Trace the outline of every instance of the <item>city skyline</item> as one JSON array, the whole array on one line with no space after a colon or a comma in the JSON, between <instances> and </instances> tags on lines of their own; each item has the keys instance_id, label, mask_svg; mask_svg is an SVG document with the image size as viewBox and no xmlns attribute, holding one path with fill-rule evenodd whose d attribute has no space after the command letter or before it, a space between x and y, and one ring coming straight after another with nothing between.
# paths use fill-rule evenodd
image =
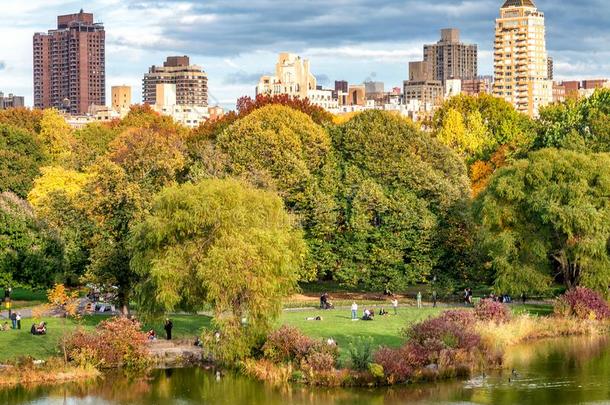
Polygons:
<instances>
[{"instance_id":1,"label":"city skyline","mask_svg":"<svg viewBox=\"0 0 610 405\"><path fill-rule=\"evenodd\" d=\"M141 101L140 83L149 66L170 55L189 55L194 63L202 66L210 80L210 104L230 105L240 95L253 95L255 86L262 74L270 73L279 52L294 52L312 61L312 71L320 83L331 88L334 81L345 79L352 83L360 83L367 79L383 81L387 88L399 86L408 74L408 62L421 59L421 46L437 40L439 29L453 27L460 29L463 41L479 45L479 75L491 74L493 70L493 43L495 19L502 0L477 0L458 2L437 2L433 5L418 1L391 1L339 0L330 5L314 0L305 5L266 0L236 1L228 5L218 1L135 1L99 0L86 3L68 0L34 1L23 4L3 4L4 23L0 31L1 35L12 40L3 42L0 52L0 90L26 96L26 104L32 105L32 66L31 41L34 33L47 30L54 22L54 15L74 13L83 7L105 25L107 33L107 95L111 85L128 84L134 88L133 102ZM546 14L548 51L555 61L555 80L607 77L610 70L607 51L603 48L604 38L610 35L610 30L602 26L609 12L597 0L583 1L577 5L557 4L547 0L535 2Z\"/></svg>"}]
</instances>

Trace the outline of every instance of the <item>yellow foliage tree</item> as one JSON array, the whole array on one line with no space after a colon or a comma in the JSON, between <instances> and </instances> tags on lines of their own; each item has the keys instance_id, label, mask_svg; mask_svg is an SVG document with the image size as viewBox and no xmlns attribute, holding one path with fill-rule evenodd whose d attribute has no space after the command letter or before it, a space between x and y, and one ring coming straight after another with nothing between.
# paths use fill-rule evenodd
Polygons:
<instances>
[{"instance_id":1,"label":"yellow foliage tree","mask_svg":"<svg viewBox=\"0 0 610 405\"><path fill-rule=\"evenodd\" d=\"M28 200L38 214L42 217L48 217L46 210L50 208L49 199L53 193L62 192L70 199L75 198L82 189L90 176L88 174L66 169L60 166L41 167L42 176L35 180L33 188L28 195Z\"/></svg>"},{"instance_id":2,"label":"yellow foliage tree","mask_svg":"<svg viewBox=\"0 0 610 405\"><path fill-rule=\"evenodd\" d=\"M477 111L472 112L464 119L463 115L457 110L452 108L447 111L442 127L437 131L436 136L441 142L450 147L464 157L471 158L481 153L488 142L488 131L483 121L481 114Z\"/></svg>"},{"instance_id":3,"label":"yellow foliage tree","mask_svg":"<svg viewBox=\"0 0 610 405\"><path fill-rule=\"evenodd\" d=\"M74 139L71 128L67 123L62 115L55 109L48 109L43 112L43 116L41 122L40 139L45 146L47 152L51 160L55 163L66 163L70 158L72 154L72 147L74 143Z\"/></svg>"}]
</instances>

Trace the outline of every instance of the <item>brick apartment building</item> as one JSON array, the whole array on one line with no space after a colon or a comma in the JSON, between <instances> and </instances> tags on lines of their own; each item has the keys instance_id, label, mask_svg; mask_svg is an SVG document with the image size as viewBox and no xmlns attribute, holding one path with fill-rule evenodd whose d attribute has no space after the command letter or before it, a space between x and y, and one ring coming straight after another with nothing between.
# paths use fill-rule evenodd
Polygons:
<instances>
[{"instance_id":1,"label":"brick apartment building","mask_svg":"<svg viewBox=\"0 0 610 405\"><path fill-rule=\"evenodd\" d=\"M82 114L87 113L91 105L105 105L105 32L103 24L94 22L93 13L84 13L82 9L78 14L58 16L57 21L57 29L50 30L46 33L36 33L33 38L34 98L34 107L42 109L55 107L72 114Z\"/></svg>"}]
</instances>

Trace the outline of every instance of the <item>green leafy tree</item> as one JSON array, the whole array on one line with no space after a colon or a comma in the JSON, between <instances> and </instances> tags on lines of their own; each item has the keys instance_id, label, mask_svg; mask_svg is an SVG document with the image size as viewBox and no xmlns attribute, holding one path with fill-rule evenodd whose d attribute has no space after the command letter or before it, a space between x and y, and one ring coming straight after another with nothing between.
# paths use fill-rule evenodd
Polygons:
<instances>
[{"instance_id":1,"label":"green leafy tree","mask_svg":"<svg viewBox=\"0 0 610 405\"><path fill-rule=\"evenodd\" d=\"M440 265L437 258L444 247L437 242L438 223L453 205L467 198L469 189L465 166L456 154L437 140L422 132L411 122L393 114L379 111L371 111L357 115L332 133L341 169L339 196L341 210L339 216L343 221L336 227L339 231L335 238L337 262L335 274L340 281L352 285L361 285L376 289L388 288L394 290L404 288L410 283L428 280L434 268Z\"/></svg>"},{"instance_id":2,"label":"green leafy tree","mask_svg":"<svg viewBox=\"0 0 610 405\"><path fill-rule=\"evenodd\" d=\"M569 99L562 103L554 104L541 109L538 125L537 136L534 145L534 149L538 149L550 147L562 148L584 152L610 152L610 89L599 89L591 97L579 99Z\"/></svg>"},{"instance_id":3,"label":"green leafy tree","mask_svg":"<svg viewBox=\"0 0 610 405\"><path fill-rule=\"evenodd\" d=\"M606 293L610 280L610 262L608 254L608 239L610 235L610 206L608 200L610 193L610 154L588 155L566 150L546 149L530 154L527 160L521 160L509 167L501 169L493 178L487 190L480 195L478 203L478 216L484 231L485 245L495 277L496 290L515 294L542 291L555 279L562 282L569 288L581 285L593 288Z\"/></svg>"},{"instance_id":4,"label":"green leafy tree","mask_svg":"<svg viewBox=\"0 0 610 405\"><path fill-rule=\"evenodd\" d=\"M129 301L132 295L132 291L138 278L129 265L131 254L128 244L129 233L132 227L143 218L147 204L145 194L137 183L131 182L125 170L116 164L106 159L100 159L91 167L88 178L78 199L78 207L86 213L88 219L93 224L94 229L90 243L91 249L88 270L89 279L105 285L115 285L118 289L118 302L124 315L129 312Z\"/></svg>"},{"instance_id":5,"label":"green leafy tree","mask_svg":"<svg viewBox=\"0 0 610 405\"><path fill-rule=\"evenodd\" d=\"M0 284L4 286L24 286L34 288L49 287L54 280L55 275L63 271L63 248L60 239L42 222L37 219L28 203L10 192L0 193Z\"/></svg>"},{"instance_id":6,"label":"green leafy tree","mask_svg":"<svg viewBox=\"0 0 610 405\"><path fill-rule=\"evenodd\" d=\"M271 192L258 190L234 180L205 180L197 184L189 184L167 188L156 197L151 214L132 232L132 243L135 253L131 264L142 279L140 308L144 311L199 311L211 305L214 311L214 321L222 335L216 348L221 359L230 362L247 356L255 343L270 330L273 320L280 314L282 298L294 291L305 249L301 233L294 228L294 220L285 211L281 199Z\"/></svg>"},{"instance_id":7,"label":"green leafy tree","mask_svg":"<svg viewBox=\"0 0 610 405\"><path fill-rule=\"evenodd\" d=\"M0 192L10 191L21 197L25 197L32 187L34 178L38 177L40 168L46 161L44 152L42 147L34 135L26 130L11 126L0 124Z\"/></svg>"},{"instance_id":8,"label":"green leafy tree","mask_svg":"<svg viewBox=\"0 0 610 405\"><path fill-rule=\"evenodd\" d=\"M73 153L71 166L77 170L84 170L87 166L91 165L99 158L108 153L110 143L117 137L119 130L106 124L98 123L92 123L74 132L75 142L73 146Z\"/></svg>"}]
</instances>

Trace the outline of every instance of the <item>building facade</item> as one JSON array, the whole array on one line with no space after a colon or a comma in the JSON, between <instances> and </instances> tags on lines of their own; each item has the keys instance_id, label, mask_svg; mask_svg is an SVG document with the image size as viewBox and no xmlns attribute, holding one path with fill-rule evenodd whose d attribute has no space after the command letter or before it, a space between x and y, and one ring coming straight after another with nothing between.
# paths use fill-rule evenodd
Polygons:
<instances>
[{"instance_id":1,"label":"building facade","mask_svg":"<svg viewBox=\"0 0 610 405\"><path fill-rule=\"evenodd\" d=\"M16 96L11 93L4 97L4 93L0 92L0 109L19 108L25 106L25 100L23 96Z\"/></svg>"},{"instance_id":2,"label":"building facade","mask_svg":"<svg viewBox=\"0 0 610 405\"><path fill-rule=\"evenodd\" d=\"M308 97L308 93L317 89L317 80L310 70L310 62L306 59L302 59L297 55L289 53L280 53L276 67L274 76L262 76L256 89L256 95L262 94L271 96L280 95L288 95L292 97L304 99Z\"/></svg>"},{"instance_id":3,"label":"building facade","mask_svg":"<svg viewBox=\"0 0 610 405\"><path fill-rule=\"evenodd\" d=\"M105 105L105 32L103 24L94 22L94 16L90 13L84 13L82 9L78 14L58 16L57 21L57 28L46 33L36 33L33 38L33 61L34 107L42 109L54 107L72 114L86 114L92 105Z\"/></svg>"},{"instance_id":4,"label":"building facade","mask_svg":"<svg viewBox=\"0 0 610 405\"><path fill-rule=\"evenodd\" d=\"M157 103L157 84L173 84L176 88L176 105L208 107L208 84L207 75L199 65L190 65L190 60L188 56L172 56L167 58L162 66L153 66L149 68L149 72L144 76L142 88L143 103L153 105Z\"/></svg>"},{"instance_id":5,"label":"building facade","mask_svg":"<svg viewBox=\"0 0 610 405\"><path fill-rule=\"evenodd\" d=\"M112 86L111 91L111 98L112 100L111 105L114 110L118 112L128 112L132 104L132 91L131 87L126 85L120 86Z\"/></svg>"},{"instance_id":6,"label":"building facade","mask_svg":"<svg viewBox=\"0 0 610 405\"><path fill-rule=\"evenodd\" d=\"M438 80L434 80L434 73L432 69L432 64L428 61L409 62L409 80L403 82L403 95L405 104L414 101L418 101L421 108L425 110L421 113L432 113L433 110L442 104L445 94L445 88L442 81Z\"/></svg>"},{"instance_id":7,"label":"building facade","mask_svg":"<svg viewBox=\"0 0 610 405\"><path fill-rule=\"evenodd\" d=\"M532 0L506 0L500 10L500 16L496 21L496 30L494 52L494 95L504 99L515 107L518 111L536 117L540 108L552 102L553 82L549 80L548 57L546 49L545 32L545 20L544 15L536 6Z\"/></svg>"},{"instance_id":8,"label":"building facade","mask_svg":"<svg viewBox=\"0 0 610 405\"><path fill-rule=\"evenodd\" d=\"M478 75L478 47L474 44L465 44L460 41L460 32L457 28L441 29L441 39L435 44L424 45L424 61L429 62L433 73L433 80L445 81L455 79L463 80L468 79L475 79Z\"/></svg>"},{"instance_id":9,"label":"building facade","mask_svg":"<svg viewBox=\"0 0 610 405\"><path fill-rule=\"evenodd\" d=\"M493 90L493 76L479 76L478 78L469 80L462 80L462 93L468 95L492 94Z\"/></svg>"}]
</instances>

